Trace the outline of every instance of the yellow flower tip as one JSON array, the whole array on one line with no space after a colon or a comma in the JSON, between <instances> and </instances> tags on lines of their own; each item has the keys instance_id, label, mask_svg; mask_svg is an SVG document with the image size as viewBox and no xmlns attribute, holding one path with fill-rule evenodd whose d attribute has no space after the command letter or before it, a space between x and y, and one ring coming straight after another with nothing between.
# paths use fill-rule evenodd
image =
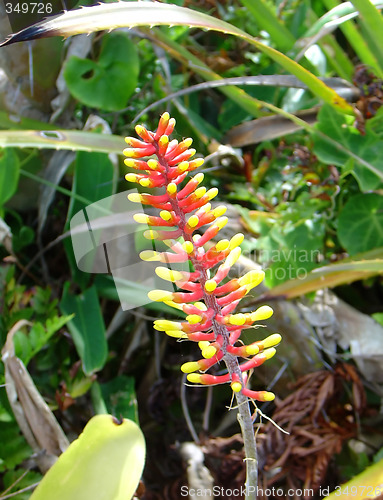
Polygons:
<instances>
[{"instance_id":1,"label":"yellow flower tip","mask_svg":"<svg viewBox=\"0 0 383 500\"><path fill-rule=\"evenodd\" d=\"M178 271L172 270L169 269L165 267L160 266L155 269L155 273L161 278L167 281L174 282L184 280L184 277L182 273Z\"/></svg>"},{"instance_id":2,"label":"yellow flower tip","mask_svg":"<svg viewBox=\"0 0 383 500\"><path fill-rule=\"evenodd\" d=\"M251 317L252 321L256 321L263 320L267 319L271 317L273 313L273 309L269 306L265 305L266 306L262 306L255 311L251 313Z\"/></svg>"},{"instance_id":3,"label":"yellow flower tip","mask_svg":"<svg viewBox=\"0 0 383 500\"><path fill-rule=\"evenodd\" d=\"M191 254L194 250L194 247L192 242L191 241L187 241L182 244L182 248L184 249L187 254Z\"/></svg>"},{"instance_id":4,"label":"yellow flower tip","mask_svg":"<svg viewBox=\"0 0 383 500\"><path fill-rule=\"evenodd\" d=\"M176 121L175 118L170 118L168 125L168 127L170 126L174 127L176 125Z\"/></svg>"},{"instance_id":5,"label":"yellow flower tip","mask_svg":"<svg viewBox=\"0 0 383 500\"><path fill-rule=\"evenodd\" d=\"M188 363L184 363L181 367L181 371L184 373L189 374L196 371L200 369L198 362L186 362Z\"/></svg>"},{"instance_id":6,"label":"yellow flower tip","mask_svg":"<svg viewBox=\"0 0 383 500\"><path fill-rule=\"evenodd\" d=\"M148 295L149 299L156 302L160 302L168 300L171 300L173 297L173 293L168 291L160 290L153 290L148 293Z\"/></svg>"},{"instance_id":7,"label":"yellow flower tip","mask_svg":"<svg viewBox=\"0 0 383 500\"><path fill-rule=\"evenodd\" d=\"M136 178L137 179L136 175L137 174L129 173L125 175L125 179L129 182L136 182Z\"/></svg>"},{"instance_id":8,"label":"yellow flower tip","mask_svg":"<svg viewBox=\"0 0 383 500\"><path fill-rule=\"evenodd\" d=\"M183 332L180 330L167 330L165 331L166 335L167 335L173 338L183 339L187 339L188 338L187 334Z\"/></svg>"},{"instance_id":9,"label":"yellow flower tip","mask_svg":"<svg viewBox=\"0 0 383 500\"><path fill-rule=\"evenodd\" d=\"M193 228L197 226L199 222L199 220L198 216L194 215L193 215L188 219L187 223L189 227Z\"/></svg>"},{"instance_id":10,"label":"yellow flower tip","mask_svg":"<svg viewBox=\"0 0 383 500\"><path fill-rule=\"evenodd\" d=\"M170 307L177 309L181 311L183 311L183 309L182 304L174 302L175 301L170 300L166 300L165 302L164 300L164 304L168 305Z\"/></svg>"},{"instance_id":11,"label":"yellow flower tip","mask_svg":"<svg viewBox=\"0 0 383 500\"><path fill-rule=\"evenodd\" d=\"M272 334L263 341L262 343L264 347L264 348L268 348L273 347L277 345L281 342L282 338L280 334Z\"/></svg>"},{"instance_id":12,"label":"yellow flower tip","mask_svg":"<svg viewBox=\"0 0 383 500\"><path fill-rule=\"evenodd\" d=\"M138 223L143 223L147 224L149 219L149 216L145 214L143 214L137 213L139 214L134 214L133 219Z\"/></svg>"},{"instance_id":13,"label":"yellow flower tip","mask_svg":"<svg viewBox=\"0 0 383 500\"><path fill-rule=\"evenodd\" d=\"M157 231L151 230L146 230L148 231L144 231L143 236L147 239L151 240L156 239L158 238L159 234Z\"/></svg>"},{"instance_id":14,"label":"yellow flower tip","mask_svg":"<svg viewBox=\"0 0 383 500\"><path fill-rule=\"evenodd\" d=\"M160 259L160 255L162 255L158 252L150 250L141 251L139 255L141 259L147 262L154 261L159 261Z\"/></svg>"},{"instance_id":15,"label":"yellow flower tip","mask_svg":"<svg viewBox=\"0 0 383 500\"><path fill-rule=\"evenodd\" d=\"M143 187L151 187L151 180L147 178L143 178L139 180L139 184Z\"/></svg>"},{"instance_id":16,"label":"yellow flower tip","mask_svg":"<svg viewBox=\"0 0 383 500\"><path fill-rule=\"evenodd\" d=\"M126 157L131 158L137 158L139 155L135 150L130 148L127 148L123 150L123 153Z\"/></svg>"},{"instance_id":17,"label":"yellow flower tip","mask_svg":"<svg viewBox=\"0 0 383 500\"><path fill-rule=\"evenodd\" d=\"M244 239L244 235L242 233L238 233L232 237L230 241L230 250L232 250L237 247L242 243Z\"/></svg>"},{"instance_id":18,"label":"yellow flower tip","mask_svg":"<svg viewBox=\"0 0 383 500\"><path fill-rule=\"evenodd\" d=\"M191 138L187 138L182 141L184 145L185 145L187 149L188 148L192 145L193 141L193 139Z\"/></svg>"},{"instance_id":19,"label":"yellow flower tip","mask_svg":"<svg viewBox=\"0 0 383 500\"><path fill-rule=\"evenodd\" d=\"M195 324L199 323L202 319L203 318L199 315L195 314L191 314L186 317L186 319L188 322L188 323L192 325Z\"/></svg>"},{"instance_id":20,"label":"yellow flower tip","mask_svg":"<svg viewBox=\"0 0 383 500\"><path fill-rule=\"evenodd\" d=\"M148 167L152 170L157 170L159 166L159 162L157 160L153 159L149 159L147 162Z\"/></svg>"},{"instance_id":21,"label":"yellow flower tip","mask_svg":"<svg viewBox=\"0 0 383 500\"><path fill-rule=\"evenodd\" d=\"M214 346L210 345L201 349L202 356L206 359L209 359L216 355L217 351L217 350Z\"/></svg>"},{"instance_id":22,"label":"yellow flower tip","mask_svg":"<svg viewBox=\"0 0 383 500\"><path fill-rule=\"evenodd\" d=\"M195 243L199 243L198 242L201 238L202 236L198 234L197 234L192 237L192 238Z\"/></svg>"},{"instance_id":23,"label":"yellow flower tip","mask_svg":"<svg viewBox=\"0 0 383 500\"><path fill-rule=\"evenodd\" d=\"M271 392L264 391L263 395L262 396L262 400L266 402L267 401L273 401L275 398L275 394Z\"/></svg>"},{"instance_id":24,"label":"yellow flower tip","mask_svg":"<svg viewBox=\"0 0 383 500\"><path fill-rule=\"evenodd\" d=\"M225 261L226 266L232 267L237 261L241 254L241 248L239 247L237 247L231 251Z\"/></svg>"},{"instance_id":25,"label":"yellow flower tip","mask_svg":"<svg viewBox=\"0 0 383 500\"><path fill-rule=\"evenodd\" d=\"M179 171L184 172L188 170L189 168L189 162L187 161L182 161L178 166Z\"/></svg>"},{"instance_id":26,"label":"yellow flower tip","mask_svg":"<svg viewBox=\"0 0 383 500\"><path fill-rule=\"evenodd\" d=\"M203 302L195 302L193 305L197 308L202 311L207 311L208 307L207 309L206 303L205 305Z\"/></svg>"},{"instance_id":27,"label":"yellow flower tip","mask_svg":"<svg viewBox=\"0 0 383 500\"><path fill-rule=\"evenodd\" d=\"M131 158L126 158L125 160L124 158L124 163L127 167L131 167L131 168L135 167L135 160ZM128 151L126 150L124 150L124 155L125 153L125 151Z\"/></svg>"},{"instance_id":28,"label":"yellow flower tip","mask_svg":"<svg viewBox=\"0 0 383 500\"><path fill-rule=\"evenodd\" d=\"M205 283L205 291L209 293L213 292L216 288L217 287L217 283L213 280L207 280Z\"/></svg>"},{"instance_id":29,"label":"yellow flower tip","mask_svg":"<svg viewBox=\"0 0 383 500\"><path fill-rule=\"evenodd\" d=\"M198 200L199 199L203 197L201 196L204 196L206 192L206 188L202 186L202 187L199 188L195 190L194 194Z\"/></svg>"},{"instance_id":30,"label":"yellow flower tip","mask_svg":"<svg viewBox=\"0 0 383 500\"><path fill-rule=\"evenodd\" d=\"M145 132L146 129L141 125L136 125L135 128L136 133L140 136L141 134Z\"/></svg>"},{"instance_id":31,"label":"yellow flower tip","mask_svg":"<svg viewBox=\"0 0 383 500\"><path fill-rule=\"evenodd\" d=\"M265 349L262 353L264 357L268 360L272 358L276 353L276 349L274 347L270 347L272 348Z\"/></svg>"},{"instance_id":32,"label":"yellow flower tip","mask_svg":"<svg viewBox=\"0 0 383 500\"><path fill-rule=\"evenodd\" d=\"M254 345L249 345L248 347L247 345L245 351L247 356L251 356L255 355L259 353L259 349L258 346Z\"/></svg>"},{"instance_id":33,"label":"yellow flower tip","mask_svg":"<svg viewBox=\"0 0 383 500\"><path fill-rule=\"evenodd\" d=\"M212 200L216 195L217 197L218 191L218 189L216 188L211 188L207 193L209 201L210 200Z\"/></svg>"},{"instance_id":34,"label":"yellow flower tip","mask_svg":"<svg viewBox=\"0 0 383 500\"><path fill-rule=\"evenodd\" d=\"M217 218L225 214L228 208L222 205L217 207L213 210L213 215Z\"/></svg>"},{"instance_id":35,"label":"yellow flower tip","mask_svg":"<svg viewBox=\"0 0 383 500\"><path fill-rule=\"evenodd\" d=\"M138 193L131 193L126 197L130 200L129 201L133 202L138 203L142 202L142 198L140 194Z\"/></svg>"},{"instance_id":36,"label":"yellow flower tip","mask_svg":"<svg viewBox=\"0 0 383 500\"><path fill-rule=\"evenodd\" d=\"M229 240L225 239L221 240L216 244L216 250L220 252L226 250L229 246Z\"/></svg>"},{"instance_id":37,"label":"yellow flower tip","mask_svg":"<svg viewBox=\"0 0 383 500\"><path fill-rule=\"evenodd\" d=\"M197 182L199 184L203 181L204 177L204 174L203 173L200 173L196 174L193 178L193 180Z\"/></svg>"},{"instance_id":38,"label":"yellow flower tip","mask_svg":"<svg viewBox=\"0 0 383 500\"><path fill-rule=\"evenodd\" d=\"M217 219L215 223L215 224L219 229L220 230L227 224L228 220L228 218L226 217L222 217L218 219Z\"/></svg>"},{"instance_id":39,"label":"yellow flower tip","mask_svg":"<svg viewBox=\"0 0 383 500\"><path fill-rule=\"evenodd\" d=\"M195 164L196 168L198 168L204 164L204 159L202 158L198 158L194 160L194 166Z\"/></svg>"},{"instance_id":40,"label":"yellow flower tip","mask_svg":"<svg viewBox=\"0 0 383 500\"><path fill-rule=\"evenodd\" d=\"M166 210L162 210L159 215L164 221L168 221L172 218L172 214L168 211Z\"/></svg>"},{"instance_id":41,"label":"yellow flower tip","mask_svg":"<svg viewBox=\"0 0 383 500\"><path fill-rule=\"evenodd\" d=\"M136 140L132 137L128 136L124 138L124 139L127 145L128 144L130 147L132 143L132 140ZM127 147L126 149L128 149Z\"/></svg>"},{"instance_id":42,"label":"yellow flower tip","mask_svg":"<svg viewBox=\"0 0 383 500\"><path fill-rule=\"evenodd\" d=\"M182 326L180 322L176 322L168 320L155 320L154 323L154 328L158 331L166 331L164 332L171 331L180 331L181 327Z\"/></svg>"},{"instance_id":43,"label":"yellow flower tip","mask_svg":"<svg viewBox=\"0 0 383 500\"><path fill-rule=\"evenodd\" d=\"M167 135L162 135L159 139L158 144L162 147L166 146L169 142L169 139Z\"/></svg>"},{"instance_id":44,"label":"yellow flower tip","mask_svg":"<svg viewBox=\"0 0 383 500\"><path fill-rule=\"evenodd\" d=\"M187 380L192 383L202 383L201 380L201 374L193 373L191 373L187 375Z\"/></svg>"},{"instance_id":45,"label":"yellow flower tip","mask_svg":"<svg viewBox=\"0 0 383 500\"><path fill-rule=\"evenodd\" d=\"M229 318L229 323L236 326L240 326L244 324L246 321L246 317L244 314L240 313L239 314L231 315Z\"/></svg>"},{"instance_id":46,"label":"yellow flower tip","mask_svg":"<svg viewBox=\"0 0 383 500\"><path fill-rule=\"evenodd\" d=\"M260 284L263 280L265 276L265 275L264 271L260 270L252 270L245 274L243 277L239 278L239 282L240 286L249 285L249 290L254 287Z\"/></svg>"},{"instance_id":47,"label":"yellow flower tip","mask_svg":"<svg viewBox=\"0 0 383 500\"><path fill-rule=\"evenodd\" d=\"M231 383L231 389L234 390L232 391L237 393L240 392L242 388L242 384L240 382L236 381Z\"/></svg>"},{"instance_id":48,"label":"yellow flower tip","mask_svg":"<svg viewBox=\"0 0 383 500\"><path fill-rule=\"evenodd\" d=\"M161 115L160 120L162 122L169 122L170 118L170 114L167 112L165 112Z\"/></svg>"},{"instance_id":49,"label":"yellow flower tip","mask_svg":"<svg viewBox=\"0 0 383 500\"><path fill-rule=\"evenodd\" d=\"M170 195L174 195L177 191L177 185L174 183L169 183L167 187L167 193Z\"/></svg>"}]
</instances>

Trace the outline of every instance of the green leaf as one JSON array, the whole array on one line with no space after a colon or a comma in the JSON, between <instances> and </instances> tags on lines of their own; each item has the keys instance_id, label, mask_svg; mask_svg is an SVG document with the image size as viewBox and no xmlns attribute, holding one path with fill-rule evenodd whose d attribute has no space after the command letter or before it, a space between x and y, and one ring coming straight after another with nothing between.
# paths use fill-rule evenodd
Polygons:
<instances>
[{"instance_id":1,"label":"green leaf","mask_svg":"<svg viewBox=\"0 0 383 500\"><path fill-rule=\"evenodd\" d=\"M339 216L338 223L338 236L341 243L350 255L369 250L383 245L383 196L373 193L361 194L351 197L344 206Z\"/></svg>"},{"instance_id":2,"label":"green leaf","mask_svg":"<svg viewBox=\"0 0 383 500\"><path fill-rule=\"evenodd\" d=\"M109 413L115 415L130 419L138 423L138 413L135 389L135 378L121 375L106 383L100 385L102 395Z\"/></svg>"},{"instance_id":3,"label":"green leaf","mask_svg":"<svg viewBox=\"0 0 383 500\"><path fill-rule=\"evenodd\" d=\"M11 198L16 191L18 183L20 163L17 155L14 150L10 148L0 150L0 207L8 200Z\"/></svg>"},{"instance_id":4,"label":"green leaf","mask_svg":"<svg viewBox=\"0 0 383 500\"><path fill-rule=\"evenodd\" d=\"M29 500L127 500L131 499L136 489L143 470L145 455L145 443L143 435L139 427L133 421L127 420L120 422L110 415L97 415L90 420L82 433L59 458L40 483Z\"/></svg>"},{"instance_id":5,"label":"green leaf","mask_svg":"<svg viewBox=\"0 0 383 500\"><path fill-rule=\"evenodd\" d=\"M101 369L104 365L107 358L108 350L105 327L96 289L93 285L83 293L79 295L74 295L69 292L69 283L66 283L60 307L64 314L75 314L75 317L67 324L76 347L78 353L82 361L84 373L89 375Z\"/></svg>"},{"instance_id":6,"label":"green leaf","mask_svg":"<svg viewBox=\"0 0 383 500\"><path fill-rule=\"evenodd\" d=\"M133 94L138 82L139 66L139 61L136 49L132 41L124 33L112 33L104 37L98 62L87 59L82 59L76 56L71 56L64 67L64 76L69 90L74 97L86 105L109 111L117 111L125 107L129 98Z\"/></svg>"},{"instance_id":7,"label":"green leaf","mask_svg":"<svg viewBox=\"0 0 383 500\"><path fill-rule=\"evenodd\" d=\"M318 115L318 122L315 127L326 136L337 142L343 147L337 148L334 143L329 143L323 135L314 134L314 152L322 162L329 164L334 164L344 168L350 168L349 161L352 161L353 173L362 191L372 190L377 188L381 185L383 178L383 158L381 154L381 150L383 143L375 133L367 127L365 136L362 136L350 122L350 119L339 113L329 106L324 104ZM350 155L344 148L349 149Z\"/></svg>"}]
</instances>

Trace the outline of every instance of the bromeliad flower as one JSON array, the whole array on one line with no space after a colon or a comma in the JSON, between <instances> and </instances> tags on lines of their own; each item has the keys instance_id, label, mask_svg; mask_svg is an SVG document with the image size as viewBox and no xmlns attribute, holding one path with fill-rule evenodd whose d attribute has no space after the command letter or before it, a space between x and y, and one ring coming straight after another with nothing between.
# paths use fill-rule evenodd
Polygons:
<instances>
[{"instance_id":1,"label":"bromeliad flower","mask_svg":"<svg viewBox=\"0 0 383 500\"><path fill-rule=\"evenodd\" d=\"M152 290L148 297L154 301L161 301L186 313L186 321L155 320L154 328L172 337L198 342L202 358L182 365L181 369L186 375L189 382L205 385L230 384L234 393L259 401L271 401L275 396L272 392L251 390L248 386L249 373L276 354L275 346L282 340L280 334L273 334L265 339L245 345L239 341L243 330L252 327L256 322L268 319L274 311L268 306L262 306L251 313L234 313L240 300L264 279L264 271L250 271L240 278L228 279L229 271L241 255L240 245L245 237L238 233L229 240L223 239L217 241L219 231L227 224L226 207L222 205L212 208L210 201L219 194L216 187L208 190L200 185L204 177L203 173L198 173L187 180L188 174L203 164L203 158L191 159L195 154L195 150L190 148L193 139L185 139L180 142L168 139L175 127L175 120L165 113L161 116L156 132L151 132L139 124L135 129L140 139L129 137L125 139L129 147L124 150L126 165L138 171L125 175L128 181L137 183L146 188L161 188L161 194L129 194L129 200L159 209L159 215L136 214L135 220L152 228L144 234L147 238L164 242L170 250L165 252L145 251L139 254L144 261L156 261L168 265L157 267L156 272L159 277L175 284L179 291ZM214 375L206 373L210 368L223 360L228 372L223 375ZM188 262L192 264L192 272L172 270L171 264Z\"/></svg>"}]
</instances>

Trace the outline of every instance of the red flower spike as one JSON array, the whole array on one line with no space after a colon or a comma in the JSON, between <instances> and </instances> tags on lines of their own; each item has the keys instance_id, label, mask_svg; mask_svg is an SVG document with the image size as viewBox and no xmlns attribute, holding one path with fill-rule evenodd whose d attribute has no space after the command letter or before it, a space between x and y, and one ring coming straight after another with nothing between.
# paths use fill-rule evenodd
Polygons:
<instances>
[{"instance_id":1,"label":"red flower spike","mask_svg":"<svg viewBox=\"0 0 383 500\"><path fill-rule=\"evenodd\" d=\"M189 273L173 270L169 267L157 267L156 272L161 278L174 283L183 291L171 292L154 290L148 294L152 300L160 301L187 313L186 321L155 320L154 328L176 338L198 342L203 358L197 361L191 361L182 365L182 371L187 373L188 382L206 385L229 383L233 391L258 401L271 401L275 395L266 391L254 391L248 388L248 372L261 365L275 354L275 346L282 340L278 333L248 345L236 345L243 330L252 326L255 321L266 319L272 315L271 307L263 306L250 313L234 313L240 300L264 279L263 271L251 271L240 278L227 280L230 270L241 254L239 246L243 240L243 234L236 235L230 240L221 240L205 251L204 245L215 238L227 222L223 205L213 209L209 202L219 193L216 188L207 190L200 185L204 177L201 172L186 180L188 174L203 164L203 158L190 159L196 152L190 148L192 140L187 138L179 142L169 138L175 126L175 120L165 113L161 116L156 133L140 125L135 127L140 139L126 138L129 147L124 150L126 165L140 172L136 174L127 174L127 180L149 188L155 187L163 190L162 194L129 194L129 200L154 207L159 210L158 216L136 214L135 219L152 227L168 227L169 230L151 230L143 233L148 239L164 241L170 250L165 252L145 251L140 253L141 259L169 264L189 261L195 270ZM219 376L203 373L223 360L230 369L228 373ZM175 241L181 237L183 241Z\"/></svg>"}]
</instances>

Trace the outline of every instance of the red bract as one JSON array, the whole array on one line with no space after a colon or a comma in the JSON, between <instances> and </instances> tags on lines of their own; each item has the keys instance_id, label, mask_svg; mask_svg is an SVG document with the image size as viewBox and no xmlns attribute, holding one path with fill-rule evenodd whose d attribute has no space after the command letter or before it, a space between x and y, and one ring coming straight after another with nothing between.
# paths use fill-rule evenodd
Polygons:
<instances>
[{"instance_id":1,"label":"red bract","mask_svg":"<svg viewBox=\"0 0 383 500\"><path fill-rule=\"evenodd\" d=\"M245 237L238 233L229 240L223 238L205 250L205 245L218 235L227 222L224 205L212 209L210 202L219 192L216 188L208 190L200 185L205 175L199 173L186 180L188 173L203 165L203 158L191 160L196 151L190 148L193 139L185 139L180 143L176 140L168 141L175 125L175 120L165 113L161 116L156 133L149 131L140 125L135 128L140 139L126 137L129 147L124 150L126 165L137 170L137 174L130 173L125 176L128 181L137 183L146 188L163 188L163 194L129 194L129 200L154 207L160 211L158 217L139 213L134 217L137 222L164 229L147 231L146 237L164 241L171 250L167 252L143 251L140 258L149 261L156 261L168 264L191 261L194 271L190 273L182 272L159 266L155 271L162 279L175 283L180 291L173 292L154 290L149 293L149 299L160 301L187 313L186 321L155 320L154 328L176 338L198 342L203 359L183 364L181 368L190 382L206 385L229 383L234 392L259 401L269 401L275 398L273 393L264 391L256 392L247 388L248 372L272 357L281 339L280 334L274 334L265 339L248 345L238 344L242 330L251 327L255 322L268 319L274 311L268 306L263 306L251 313L233 313L240 300L264 279L264 271L251 271L240 278L227 279L230 270L241 254L240 245ZM226 363L227 374L217 376L203 373L222 360Z\"/></svg>"}]
</instances>

